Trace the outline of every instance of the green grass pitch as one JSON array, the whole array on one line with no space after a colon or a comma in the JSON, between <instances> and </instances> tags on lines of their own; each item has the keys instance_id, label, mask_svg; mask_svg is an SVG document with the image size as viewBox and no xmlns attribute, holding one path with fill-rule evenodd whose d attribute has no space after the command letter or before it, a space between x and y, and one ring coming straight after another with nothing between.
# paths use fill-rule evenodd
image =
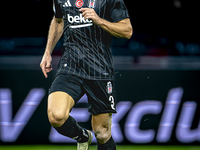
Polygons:
<instances>
[{"instance_id":1,"label":"green grass pitch","mask_svg":"<svg viewBox=\"0 0 200 150\"><path fill-rule=\"evenodd\" d=\"M0 150L76 150L76 146L72 145L73 146L54 145L15 145L17 146L0 145ZM117 150L200 150L200 146L157 146L147 145L143 146L127 145L119 145L121 146L117 146ZM90 150L97 150L97 146L93 145L91 147L90 145Z\"/></svg>"}]
</instances>

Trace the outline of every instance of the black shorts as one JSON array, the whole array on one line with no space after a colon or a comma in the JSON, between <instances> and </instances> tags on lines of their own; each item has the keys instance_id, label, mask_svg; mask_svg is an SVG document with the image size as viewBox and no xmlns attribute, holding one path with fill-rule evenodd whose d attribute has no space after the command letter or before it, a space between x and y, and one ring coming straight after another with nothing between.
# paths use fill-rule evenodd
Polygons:
<instances>
[{"instance_id":1,"label":"black shorts","mask_svg":"<svg viewBox=\"0 0 200 150\"><path fill-rule=\"evenodd\" d=\"M96 115L106 113L116 113L116 107L114 91L113 85L113 81L103 80L89 80L81 78L80 77L69 74L57 74L49 90L49 94L50 94L54 92L61 91L69 94L74 100L76 104L81 98L84 94L86 94L88 98L89 110L93 115Z\"/></svg>"}]
</instances>

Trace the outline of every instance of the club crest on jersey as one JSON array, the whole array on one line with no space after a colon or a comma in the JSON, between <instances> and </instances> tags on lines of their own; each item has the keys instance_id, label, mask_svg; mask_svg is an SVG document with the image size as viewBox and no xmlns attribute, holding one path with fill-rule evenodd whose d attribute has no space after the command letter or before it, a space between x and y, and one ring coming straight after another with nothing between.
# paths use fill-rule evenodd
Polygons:
<instances>
[{"instance_id":1,"label":"club crest on jersey","mask_svg":"<svg viewBox=\"0 0 200 150\"><path fill-rule=\"evenodd\" d=\"M96 2L95 4L96 0L90 0L89 3L89 8L95 8L96 4Z\"/></svg>"},{"instance_id":2,"label":"club crest on jersey","mask_svg":"<svg viewBox=\"0 0 200 150\"><path fill-rule=\"evenodd\" d=\"M107 93L110 94L112 93L112 84L113 83L109 82L107 84Z\"/></svg>"},{"instance_id":3,"label":"club crest on jersey","mask_svg":"<svg viewBox=\"0 0 200 150\"><path fill-rule=\"evenodd\" d=\"M77 8L81 8L83 6L84 2L83 0L76 0L75 4Z\"/></svg>"}]
</instances>

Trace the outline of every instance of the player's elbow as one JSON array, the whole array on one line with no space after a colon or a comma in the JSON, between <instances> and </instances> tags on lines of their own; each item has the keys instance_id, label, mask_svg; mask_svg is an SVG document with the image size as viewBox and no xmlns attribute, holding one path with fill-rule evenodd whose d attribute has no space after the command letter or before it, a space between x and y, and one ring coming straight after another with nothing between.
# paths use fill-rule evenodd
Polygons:
<instances>
[{"instance_id":1,"label":"player's elbow","mask_svg":"<svg viewBox=\"0 0 200 150\"><path fill-rule=\"evenodd\" d=\"M132 37L133 33L133 29L131 25L127 27L127 31L125 37L126 39L130 39Z\"/></svg>"},{"instance_id":2,"label":"player's elbow","mask_svg":"<svg viewBox=\"0 0 200 150\"><path fill-rule=\"evenodd\" d=\"M122 26L123 30L123 38L130 39L132 36L133 32L133 28L131 24L130 19L126 18L128 19L125 19L120 22Z\"/></svg>"}]
</instances>

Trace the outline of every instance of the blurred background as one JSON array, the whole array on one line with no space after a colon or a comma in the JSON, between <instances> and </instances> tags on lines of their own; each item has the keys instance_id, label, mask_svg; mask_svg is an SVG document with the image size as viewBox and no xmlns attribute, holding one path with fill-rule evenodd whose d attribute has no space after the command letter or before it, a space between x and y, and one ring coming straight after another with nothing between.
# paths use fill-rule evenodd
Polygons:
<instances>
[{"instance_id":1,"label":"blurred background","mask_svg":"<svg viewBox=\"0 0 200 150\"><path fill-rule=\"evenodd\" d=\"M113 38L112 49L115 73L115 84L118 114L113 115L113 124L112 131L113 137L118 144L154 144L159 145L163 144L172 145L199 145L200 139L200 97L199 93L200 87L200 45L199 34L200 36L199 6L197 0L124 0L129 11L130 17L134 32L132 38L129 40ZM46 44L49 26L53 15L52 0L23 0L17 1L12 0L2 2L1 9L0 38L0 145L19 144L36 144L73 143L75 142L58 134L53 130L48 122L46 111L48 89L54 77L62 46L62 39L58 42L53 53L53 65L54 71L50 73L48 79L44 78L39 66ZM90 119L90 115L87 111L87 98L85 95L73 110L72 114L82 126L91 130Z\"/></svg>"}]
</instances>

